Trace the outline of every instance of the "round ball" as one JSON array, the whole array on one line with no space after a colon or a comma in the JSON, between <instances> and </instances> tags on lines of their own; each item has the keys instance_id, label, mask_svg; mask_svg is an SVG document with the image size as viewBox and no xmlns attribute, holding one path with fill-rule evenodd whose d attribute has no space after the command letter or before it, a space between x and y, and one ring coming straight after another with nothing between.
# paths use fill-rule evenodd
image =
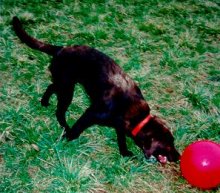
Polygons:
<instances>
[{"instance_id":1,"label":"round ball","mask_svg":"<svg viewBox=\"0 0 220 193\"><path fill-rule=\"evenodd\" d=\"M202 189L210 189L218 187L220 184L220 144L218 144L214 142L206 140L202 140L193 143L186 147L181 157L180 164L181 171L184 178L192 185Z\"/></svg>"}]
</instances>

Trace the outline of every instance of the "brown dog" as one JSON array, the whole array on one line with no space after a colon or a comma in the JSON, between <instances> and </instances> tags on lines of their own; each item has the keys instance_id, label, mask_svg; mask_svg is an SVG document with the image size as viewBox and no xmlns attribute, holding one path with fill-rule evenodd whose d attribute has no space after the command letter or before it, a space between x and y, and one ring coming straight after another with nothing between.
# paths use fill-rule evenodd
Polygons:
<instances>
[{"instance_id":1,"label":"brown dog","mask_svg":"<svg viewBox=\"0 0 220 193\"><path fill-rule=\"evenodd\" d=\"M22 42L26 43L30 47L53 56L51 64L49 68L52 75L52 83L48 87L42 98L41 103L44 106L48 106L51 95L56 93L58 101L56 113L57 119L60 124L65 130L65 137L69 140L77 139L84 130L94 124L105 125L116 129L118 144L121 155L128 156L133 154L127 149L126 140L126 135L132 138L135 142L143 151L145 156L148 158L153 155L159 162L164 163L167 161L179 161L179 154L174 146L174 138L169 130L157 117L150 115L150 109L138 87L130 77L124 73L120 67L110 58L106 55L95 49L87 46L76 46L66 47L49 45L34 39L25 32L19 19L15 16L13 19L13 29ZM91 100L91 106L85 112L76 122L71 129L68 125L65 118L65 114L73 96L74 87L76 83L82 84Z\"/></svg>"}]
</instances>

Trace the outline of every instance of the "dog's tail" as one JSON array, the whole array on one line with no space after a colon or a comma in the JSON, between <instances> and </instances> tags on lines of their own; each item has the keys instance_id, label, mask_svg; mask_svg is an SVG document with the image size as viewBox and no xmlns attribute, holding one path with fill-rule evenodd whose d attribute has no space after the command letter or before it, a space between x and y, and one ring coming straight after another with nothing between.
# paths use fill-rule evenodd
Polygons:
<instances>
[{"instance_id":1,"label":"dog's tail","mask_svg":"<svg viewBox=\"0 0 220 193\"><path fill-rule=\"evenodd\" d=\"M44 43L34 38L27 34L27 33L23 28L21 23L19 19L15 16L12 21L13 28L16 34L20 39L23 42L33 49L35 49L41 51L50 55L55 55L59 50L63 48L62 46L56 46Z\"/></svg>"}]
</instances>

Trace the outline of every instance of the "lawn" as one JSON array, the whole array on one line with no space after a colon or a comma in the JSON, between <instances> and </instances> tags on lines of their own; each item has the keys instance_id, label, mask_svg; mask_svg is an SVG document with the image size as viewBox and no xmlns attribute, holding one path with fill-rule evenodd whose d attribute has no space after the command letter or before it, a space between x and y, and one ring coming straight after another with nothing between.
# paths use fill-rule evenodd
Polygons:
<instances>
[{"instance_id":1,"label":"lawn","mask_svg":"<svg viewBox=\"0 0 220 193\"><path fill-rule=\"evenodd\" d=\"M11 18L16 15L21 18L27 31L35 37L44 41L59 45L85 44L96 48L112 57L139 85L154 114L159 116L165 120L174 134L176 146L181 153L187 145L199 139L209 139L220 143L220 4L218 0L126 0L96 0L52 0L48 1L38 0L0 0L0 192L4 193L17 192L36 192L112 193L198 193L202 191L189 185L181 176L179 164L168 164L164 166L152 160L146 160L141 152L134 144L132 140L128 139L129 148L135 153L135 158L124 158L119 155L115 132L112 128L94 126L85 131L77 140L71 142L61 141L62 131L55 117L56 97L52 97L51 106L47 108L41 107L39 101L44 91L50 82L50 77L47 69L51 58L45 54L32 50L18 40L11 28ZM89 100L81 86L77 85L72 104L67 113L68 123L72 125L89 105ZM219 188L209 192L220 192Z\"/></svg>"}]
</instances>

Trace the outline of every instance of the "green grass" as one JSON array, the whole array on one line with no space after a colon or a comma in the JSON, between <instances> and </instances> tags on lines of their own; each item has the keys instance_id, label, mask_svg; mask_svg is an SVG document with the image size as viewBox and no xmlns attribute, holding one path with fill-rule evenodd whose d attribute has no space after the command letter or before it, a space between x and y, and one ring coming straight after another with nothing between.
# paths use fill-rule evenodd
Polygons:
<instances>
[{"instance_id":1,"label":"green grass","mask_svg":"<svg viewBox=\"0 0 220 193\"><path fill-rule=\"evenodd\" d=\"M61 0L44 1L40 0L0 0L0 7L0 173L0 192L56 192L99 193L111 192L120 193L174 193L198 193L202 191L190 186L181 176L178 164L169 164L164 167L152 160L147 161L132 140L128 139L129 148L134 152L137 158L123 158L119 155L116 140L116 135L113 129L96 126L91 127L77 140L68 143L60 140L62 133L54 114L56 106L56 97L52 97L52 104L48 109L40 106L39 100L50 81L47 68L51 59L46 55L32 50L18 40L11 28L10 21L15 14L22 19L28 32L41 40L60 45L84 44L92 46L113 57L119 64L140 86L146 99L150 104L153 113L165 119L174 134L176 139L175 143L180 152L193 141L201 139L209 139L220 143L220 43L220 5L218 0L190 0L186 1L176 0L149 0L127 1L119 0L99 1L87 0L83 1ZM89 105L89 101L82 88L77 86L73 102L67 114L68 121L71 125ZM219 188L210 192L220 192Z\"/></svg>"}]
</instances>

